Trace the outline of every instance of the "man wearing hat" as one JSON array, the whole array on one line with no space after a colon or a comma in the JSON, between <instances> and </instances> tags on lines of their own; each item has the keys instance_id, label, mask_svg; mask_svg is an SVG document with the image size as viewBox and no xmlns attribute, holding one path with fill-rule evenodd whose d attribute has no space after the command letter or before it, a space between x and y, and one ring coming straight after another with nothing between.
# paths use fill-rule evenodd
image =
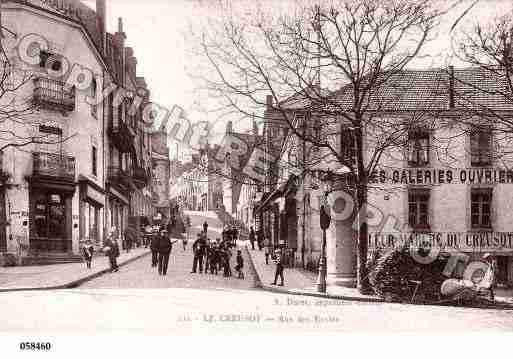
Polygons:
<instances>
[{"instance_id":1,"label":"man wearing hat","mask_svg":"<svg viewBox=\"0 0 513 359\"><path fill-rule=\"evenodd\" d=\"M489 287L491 300L494 301L494 293L493 288L495 284L495 278L496 266L495 261L493 257L490 253L486 253L483 257L483 260L486 261L489 266L484 276L482 281Z\"/></svg>"},{"instance_id":2,"label":"man wearing hat","mask_svg":"<svg viewBox=\"0 0 513 359\"><path fill-rule=\"evenodd\" d=\"M168 231L166 229L162 229L159 236L158 243L158 271L159 275L167 275L167 271L170 253L172 249L172 243L168 235Z\"/></svg>"},{"instance_id":3,"label":"man wearing hat","mask_svg":"<svg viewBox=\"0 0 513 359\"><path fill-rule=\"evenodd\" d=\"M198 237L196 241L194 243L192 248L194 253L193 266L191 273L196 273L197 267L199 263L199 272L202 273L203 269L203 257L205 253L206 246L206 242L205 235L201 233L198 233Z\"/></svg>"}]
</instances>

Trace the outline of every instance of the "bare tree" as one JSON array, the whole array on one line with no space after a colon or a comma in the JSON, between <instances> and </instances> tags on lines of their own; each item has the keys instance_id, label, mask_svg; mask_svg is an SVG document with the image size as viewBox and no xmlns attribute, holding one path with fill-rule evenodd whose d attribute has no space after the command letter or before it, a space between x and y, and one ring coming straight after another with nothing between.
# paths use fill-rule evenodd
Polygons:
<instances>
[{"instance_id":1,"label":"bare tree","mask_svg":"<svg viewBox=\"0 0 513 359\"><path fill-rule=\"evenodd\" d=\"M358 257L358 287L363 292L369 292L366 263L367 249L366 203L369 180L388 148L404 145L405 134L420 118L418 113L407 118L384 120L382 114L393 110L393 106L407 85L398 81L402 72L412 60L422 56L421 50L428 41L443 11L431 7L431 1L321 1L315 6L293 2L284 13L272 14L278 10L259 7L254 11L238 9L233 3L217 3L222 9L222 18L208 23L208 30L200 34L201 53L205 56L215 76L203 78L211 94L224 104L226 110L249 116L266 106L266 95L272 95L272 111L279 114L289 133L316 150L303 157L302 171L309 172L318 163L327 161L349 171L347 177L355 196L359 210ZM390 96L382 96L385 89L394 89ZM429 112L429 105L423 113Z\"/></svg>"}]
</instances>

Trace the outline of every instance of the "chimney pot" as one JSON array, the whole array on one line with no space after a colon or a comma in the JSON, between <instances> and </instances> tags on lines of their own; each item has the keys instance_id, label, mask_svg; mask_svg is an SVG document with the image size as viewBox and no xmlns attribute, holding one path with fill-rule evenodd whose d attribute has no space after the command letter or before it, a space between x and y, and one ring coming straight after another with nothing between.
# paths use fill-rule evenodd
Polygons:
<instances>
[{"instance_id":1,"label":"chimney pot","mask_svg":"<svg viewBox=\"0 0 513 359\"><path fill-rule=\"evenodd\" d=\"M455 107L454 80L454 65L453 67L452 65L448 67L449 77L449 109L454 109Z\"/></svg>"}]
</instances>

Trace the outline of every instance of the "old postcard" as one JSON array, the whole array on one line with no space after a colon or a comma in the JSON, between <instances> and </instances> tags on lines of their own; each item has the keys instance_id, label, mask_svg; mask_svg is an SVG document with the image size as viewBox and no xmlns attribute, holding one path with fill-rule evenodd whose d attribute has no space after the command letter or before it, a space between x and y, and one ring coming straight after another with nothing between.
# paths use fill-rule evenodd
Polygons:
<instances>
[{"instance_id":1,"label":"old postcard","mask_svg":"<svg viewBox=\"0 0 513 359\"><path fill-rule=\"evenodd\" d=\"M41 340L40 333L97 334L128 332L142 336L261 333L427 333L512 332L513 319L513 4L505 0L274 0L148 0L2 0L0 4L0 330L3 334L22 333L16 352L53 352L58 339Z\"/></svg>"}]
</instances>

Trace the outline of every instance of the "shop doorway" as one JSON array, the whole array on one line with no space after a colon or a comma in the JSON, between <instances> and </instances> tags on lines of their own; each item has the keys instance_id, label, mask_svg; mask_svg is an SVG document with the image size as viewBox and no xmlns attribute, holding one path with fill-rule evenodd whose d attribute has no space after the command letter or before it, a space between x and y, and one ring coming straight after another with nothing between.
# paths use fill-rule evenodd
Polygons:
<instances>
[{"instance_id":1,"label":"shop doorway","mask_svg":"<svg viewBox=\"0 0 513 359\"><path fill-rule=\"evenodd\" d=\"M502 286L507 286L508 282L508 266L509 258L511 257L505 256L497 256L497 268L496 279L497 285Z\"/></svg>"}]
</instances>

